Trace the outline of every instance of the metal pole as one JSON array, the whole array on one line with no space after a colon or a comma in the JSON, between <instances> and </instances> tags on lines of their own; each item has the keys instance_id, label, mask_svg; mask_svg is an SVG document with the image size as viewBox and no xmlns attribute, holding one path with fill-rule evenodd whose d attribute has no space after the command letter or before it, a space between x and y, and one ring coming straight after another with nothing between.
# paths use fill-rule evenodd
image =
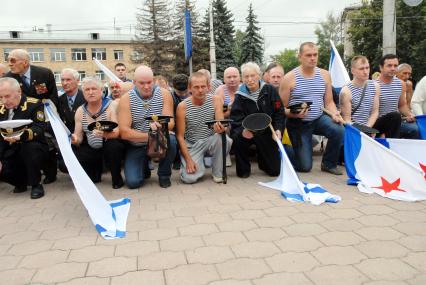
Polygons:
<instances>
[{"instance_id":1,"label":"metal pole","mask_svg":"<svg viewBox=\"0 0 426 285\"><path fill-rule=\"evenodd\" d=\"M388 54L396 54L396 28L395 5L395 0L384 0L383 3L383 55Z\"/></svg>"},{"instance_id":2,"label":"metal pole","mask_svg":"<svg viewBox=\"0 0 426 285\"><path fill-rule=\"evenodd\" d=\"M193 72L192 59L192 55L189 60L189 74L191 75Z\"/></svg>"},{"instance_id":3,"label":"metal pole","mask_svg":"<svg viewBox=\"0 0 426 285\"><path fill-rule=\"evenodd\" d=\"M210 32L210 69L212 79L216 79L217 78L216 71L216 63L215 44L214 40L213 21L213 12L212 1L214 0L210 0L209 11Z\"/></svg>"}]
</instances>

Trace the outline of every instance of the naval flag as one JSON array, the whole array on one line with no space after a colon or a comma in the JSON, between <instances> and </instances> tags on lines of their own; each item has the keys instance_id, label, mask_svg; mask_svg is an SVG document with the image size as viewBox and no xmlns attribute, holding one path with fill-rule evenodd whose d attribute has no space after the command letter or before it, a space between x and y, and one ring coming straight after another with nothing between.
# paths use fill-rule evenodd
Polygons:
<instances>
[{"instance_id":1,"label":"naval flag","mask_svg":"<svg viewBox=\"0 0 426 285\"><path fill-rule=\"evenodd\" d=\"M332 83L333 88L336 90L337 94L339 94L342 87L350 81L350 78L341 58L333 42L330 39L331 49L331 53L329 65L329 72L331 77Z\"/></svg>"}]
</instances>

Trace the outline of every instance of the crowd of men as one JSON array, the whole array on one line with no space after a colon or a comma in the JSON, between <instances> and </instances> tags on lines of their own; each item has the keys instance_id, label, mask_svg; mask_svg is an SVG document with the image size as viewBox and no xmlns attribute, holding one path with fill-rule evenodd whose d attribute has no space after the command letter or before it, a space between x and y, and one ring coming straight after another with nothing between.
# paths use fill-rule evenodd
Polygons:
<instances>
[{"instance_id":1,"label":"crowd of men","mask_svg":"<svg viewBox=\"0 0 426 285\"><path fill-rule=\"evenodd\" d=\"M230 154L234 156L236 175L241 178L250 177L252 156L256 155L259 169L271 176L279 176L281 159L275 139L282 139L283 134L288 134L292 147L285 147L294 168L302 173L312 170L312 136L316 134L328 138L320 170L336 175L343 174L337 163L342 152L344 133L343 123L355 123L378 130L378 136L415 139L419 137L415 116L426 113L426 78L422 79L414 90L410 77L412 70L408 64L400 64L396 55L384 55L380 62L380 74L376 80L370 80L370 64L365 56L355 56L351 63L352 81L342 88L337 100L334 96L329 72L318 67L318 49L314 43L306 42L300 46L298 57L301 65L285 74L282 66L276 63L271 64L262 72L257 63L247 62L239 68L229 67L224 71L223 82L211 79L208 70L200 70L188 76L184 74L175 74L170 87L165 77L154 75L150 67L142 65L135 69L133 80L127 79L126 66L119 62L114 70L120 82L111 81L107 87L97 77L86 77L80 82L78 72L71 68L62 69L61 76L62 93L59 97L52 70L30 64L29 53L20 49L11 51L7 59L10 71L0 68L0 121L31 119L32 123L24 127L19 136L7 136L8 130L1 128L0 147L0 180L14 185L13 193L21 193L31 187L31 198L36 199L44 196L43 184L53 183L57 178L57 170L66 173L67 169L42 104L49 104L59 116L70 133L72 148L82 167L93 182L98 184L107 170L111 173L112 188L118 189L126 185L131 189L140 188L150 176L155 164L149 155L148 140L153 134L164 131L167 141L166 153L158 159L157 172L159 185L164 188L171 187L172 170L179 170L181 180L185 183L195 183L205 176L206 168L211 167L211 175L214 182L223 183L224 154L228 166L232 165ZM244 119L254 113L266 113L271 119L271 128L259 131L248 130L243 123ZM104 122L117 123L110 130L90 127ZM162 121L152 117L168 118Z\"/></svg>"}]
</instances>

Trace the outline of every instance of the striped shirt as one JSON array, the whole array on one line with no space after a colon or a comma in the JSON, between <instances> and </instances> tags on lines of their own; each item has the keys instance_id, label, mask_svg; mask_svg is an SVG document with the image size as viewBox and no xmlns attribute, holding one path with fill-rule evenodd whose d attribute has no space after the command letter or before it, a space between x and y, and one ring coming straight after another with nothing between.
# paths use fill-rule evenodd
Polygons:
<instances>
[{"instance_id":1,"label":"striped shirt","mask_svg":"<svg viewBox=\"0 0 426 285\"><path fill-rule=\"evenodd\" d=\"M315 68L315 76L307 78L302 75L300 71L300 66L299 68L294 69L295 73L295 87L291 92L289 102L289 106L309 101L312 102L310 109L306 114L303 121L312 121L320 117L323 113L322 109L324 106L324 98L326 87L325 82L318 67Z\"/></svg>"},{"instance_id":2,"label":"striped shirt","mask_svg":"<svg viewBox=\"0 0 426 285\"><path fill-rule=\"evenodd\" d=\"M359 104L361 99L364 87L358 87L354 86L352 82L348 83L347 86L351 92L351 100L352 110L359 106L355 112L351 111L351 117L352 121L362 125L367 125L368 120L372 112L373 108L374 99L376 92L374 81L368 79L366 83L367 84L364 97L360 105Z\"/></svg>"},{"instance_id":3,"label":"striped shirt","mask_svg":"<svg viewBox=\"0 0 426 285\"><path fill-rule=\"evenodd\" d=\"M228 89L226 85L225 84L223 89L224 93L224 104L229 105L231 104L231 97L230 97Z\"/></svg>"},{"instance_id":4,"label":"striped shirt","mask_svg":"<svg viewBox=\"0 0 426 285\"><path fill-rule=\"evenodd\" d=\"M94 120L87 112L87 111L84 107L83 109L82 122L83 130L87 138L87 139L89 146L95 149L99 149L103 147L103 139L104 138L95 136L92 131L89 131L87 127L91 123L95 121L101 121L108 120L107 111L106 112L106 108L103 113Z\"/></svg>"},{"instance_id":5,"label":"striped shirt","mask_svg":"<svg viewBox=\"0 0 426 285\"><path fill-rule=\"evenodd\" d=\"M154 115L161 115L163 108L163 98L160 86L154 86L152 96L146 99L141 97L136 89L129 90L130 109L132 121L131 128L142 132L148 132L150 128L149 121L145 120L146 117ZM137 146L146 145L146 142L129 142L133 145Z\"/></svg>"},{"instance_id":6,"label":"striped shirt","mask_svg":"<svg viewBox=\"0 0 426 285\"><path fill-rule=\"evenodd\" d=\"M192 144L196 143L199 140L207 138L214 134L214 130L208 127L206 123L207 121L211 121L215 119L215 113L212 96L208 94L204 103L200 106L194 105L192 102L191 97L186 98L184 101L186 105L186 125L185 132L184 136L186 141Z\"/></svg>"},{"instance_id":7,"label":"striped shirt","mask_svg":"<svg viewBox=\"0 0 426 285\"><path fill-rule=\"evenodd\" d=\"M387 84L379 80L376 81L380 84L381 93L380 98L379 113L379 117L387 114L391 112L399 112L399 101L402 91L402 81L395 76L392 80L391 83Z\"/></svg>"}]
</instances>

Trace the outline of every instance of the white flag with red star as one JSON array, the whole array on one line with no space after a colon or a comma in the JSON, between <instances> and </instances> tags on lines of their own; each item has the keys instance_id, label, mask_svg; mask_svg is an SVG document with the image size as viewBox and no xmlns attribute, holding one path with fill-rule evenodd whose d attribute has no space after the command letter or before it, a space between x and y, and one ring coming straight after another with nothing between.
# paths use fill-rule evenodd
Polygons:
<instances>
[{"instance_id":1,"label":"white flag with red star","mask_svg":"<svg viewBox=\"0 0 426 285\"><path fill-rule=\"evenodd\" d=\"M366 193L376 193L384 197L398 200L411 201L426 200L426 180L425 169L421 167L424 163L420 161L426 152L425 145L420 140L417 145L415 141L409 143L416 145L417 151L423 153L418 155L416 160L412 154L409 159L386 147L385 144L381 144L358 130L350 126L345 126L345 143L344 147L345 155L345 165L348 176L348 184L357 185L359 190Z\"/></svg>"}]
</instances>

